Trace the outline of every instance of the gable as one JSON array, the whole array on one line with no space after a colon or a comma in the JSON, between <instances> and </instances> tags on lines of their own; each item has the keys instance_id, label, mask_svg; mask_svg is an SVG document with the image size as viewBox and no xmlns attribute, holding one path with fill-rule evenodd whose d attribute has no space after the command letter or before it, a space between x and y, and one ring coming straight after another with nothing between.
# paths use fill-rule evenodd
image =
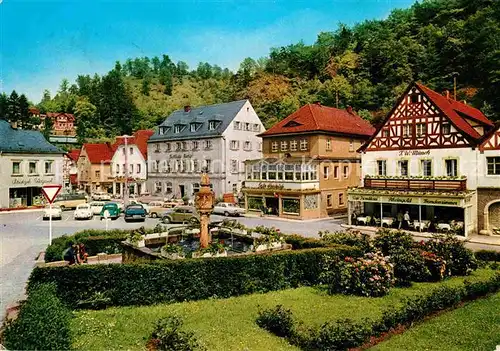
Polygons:
<instances>
[{"instance_id":1,"label":"gable","mask_svg":"<svg viewBox=\"0 0 500 351\"><path fill-rule=\"evenodd\" d=\"M365 147L365 151L390 150L419 149L446 148L467 147L471 145L469 138L455 124L429 97L416 83L409 87L389 114L383 126L377 130L375 134Z\"/></svg>"},{"instance_id":2,"label":"gable","mask_svg":"<svg viewBox=\"0 0 500 351\"><path fill-rule=\"evenodd\" d=\"M480 146L480 150L482 151L487 150L500 150L500 127L497 127L483 142Z\"/></svg>"}]
</instances>

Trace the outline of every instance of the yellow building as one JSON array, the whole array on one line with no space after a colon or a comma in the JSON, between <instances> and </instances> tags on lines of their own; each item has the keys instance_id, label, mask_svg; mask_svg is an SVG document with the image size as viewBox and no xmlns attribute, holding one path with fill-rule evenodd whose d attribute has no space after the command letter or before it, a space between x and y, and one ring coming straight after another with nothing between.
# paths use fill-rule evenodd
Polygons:
<instances>
[{"instance_id":1,"label":"yellow building","mask_svg":"<svg viewBox=\"0 0 500 351\"><path fill-rule=\"evenodd\" d=\"M111 172L111 162L113 155L113 150L110 144L83 144L77 163L78 173L78 181L83 190L90 194L97 191L103 191L111 193L114 179Z\"/></svg>"},{"instance_id":2,"label":"yellow building","mask_svg":"<svg viewBox=\"0 0 500 351\"><path fill-rule=\"evenodd\" d=\"M336 213L347 212L347 188L359 185L361 176L360 165L361 159L356 150L373 134L374 128L367 122L353 112L351 108L344 110L309 103L260 135L263 139L263 159L246 161L246 177L244 190L245 198L245 208L249 211L263 212L268 215L274 215L287 218L306 219L320 218Z\"/></svg>"}]
</instances>

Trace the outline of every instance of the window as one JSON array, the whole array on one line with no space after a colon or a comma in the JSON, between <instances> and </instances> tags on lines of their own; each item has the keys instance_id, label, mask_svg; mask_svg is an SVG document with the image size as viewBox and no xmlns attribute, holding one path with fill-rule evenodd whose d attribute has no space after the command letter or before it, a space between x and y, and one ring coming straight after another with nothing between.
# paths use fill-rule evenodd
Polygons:
<instances>
[{"instance_id":1,"label":"window","mask_svg":"<svg viewBox=\"0 0 500 351\"><path fill-rule=\"evenodd\" d=\"M166 143L166 152L170 152L171 150L171 144L170 143Z\"/></svg>"},{"instance_id":2,"label":"window","mask_svg":"<svg viewBox=\"0 0 500 351\"><path fill-rule=\"evenodd\" d=\"M155 148L154 152L157 153L161 152L160 151L160 144L155 144ZM125 151L123 148L123 153L125 156Z\"/></svg>"},{"instance_id":3,"label":"window","mask_svg":"<svg viewBox=\"0 0 500 351\"><path fill-rule=\"evenodd\" d=\"M299 214L300 212L300 200L298 199L282 199L282 204L283 212L286 213Z\"/></svg>"},{"instance_id":4,"label":"window","mask_svg":"<svg viewBox=\"0 0 500 351\"><path fill-rule=\"evenodd\" d=\"M215 130L217 126L217 122L215 121L209 121L209 124L208 129L211 130Z\"/></svg>"},{"instance_id":5,"label":"window","mask_svg":"<svg viewBox=\"0 0 500 351\"><path fill-rule=\"evenodd\" d=\"M251 144L251 142L249 141L245 141L244 146L244 150L249 151L252 149Z\"/></svg>"},{"instance_id":6,"label":"window","mask_svg":"<svg viewBox=\"0 0 500 351\"><path fill-rule=\"evenodd\" d=\"M130 147L129 150L130 155L133 155L133 147Z\"/></svg>"},{"instance_id":7,"label":"window","mask_svg":"<svg viewBox=\"0 0 500 351\"><path fill-rule=\"evenodd\" d=\"M238 192L238 185L239 184L236 183L232 184L232 190L233 194L237 194Z\"/></svg>"},{"instance_id":8,"label":"window","mask_svg":"<svg viewBox=\"0 0 500 351\"><path fill-rule=\"evenodd\" d=\"M389 137L389 130L387 129L383 129L382 132L382 137Z\"/></svg>"},{"instance_id":9,"label":"window","mask_svg":"<svg viewBox=\"0 0 500 351\"><path fill-rule=\"evenodd\" d=\"M212 149L212 140L205 140L205 149Z\"/></svg>"},{"instance_id":10,"label":"window","mask_svg":"<svg viewBox=\"0 0 500 351\"><path fill-rule=\"evenodd\" d=\"M386 160L377 160L377 174L381 176L386 176L387 173L386 168Z\"/></svg>"},{"instance_id":11,"label":"window","mask_svg":"<svg viewBox=\"0 0 500 351\"><path fill-rule=\"evenodd\" d=\"M120 172L120 164L116 164L115 167L115 171L117 176Z\"/></svg>"},{"instance_id":12,"label":"window","mask_svg":"<svg viewBox=\"0 0 500 351\"><path fill-rule=\"evenodd\" d=\"M338 193L339 206L345 205L344 204L344 195L345 194L341 193L339 195Z\"/></svg>"},{"instance_id":13,"label":"window","mask_svg":"<svg viewBox=\"0 0 500 351\"><path fill-rule=\"evenodd\" d=\"M343 169L343 176L344 178L348 178L349 174L349 166L344 166Z\"/></svg>"},{"instance_id":14,"label":"window","mask_svg":"<svg viewBox=\"0 0 500 351\"><path fill-rule=\"evenodd\" d=\"M122 148L122 152L124 156L126 153L126 149L124 148ZM159 146L159 145L158 144L158 146Z\"/></svg>"},{"instance_id":15,"label":"window","mask_svg":"<svg viewBox=\"0 0 500 351\"><path fill-rule=\"evenodd\" d=\"M281 151L287 151L288 149L288 145L287 141L281 141Z\"/></svg>"},{"instance_id":16,"label":"window","mask_svg":"<svg viewBox=\"0 0 500 351\"><path fill-rule=\"evenodd\" d=\"M132 164L130 164L130 173L133 174L134 170L134 165Z\"/></svg>"},{"instance_id":17,"label":"window","mask_svg":"<svg viewBox=\"0 0 500 351\"><path fill-rule=\"evenodd\" d=\"M141 173L141 164L137 164L136 167L137 173Z\"/></svg>"},{"instance_id":18,"label":"window","mask_svg":"<svg viewBox=\"0 0 500 351\"><path fill-rule=\"evenodd\" d=\"M231 173L238 173L238 161L233 159L232 161L231 159L231 164L230 169Z\"/></svg>"},{"instance_id":19,"label":"window","mask_svg":"<svg viewBox=\"0 0 500 351\"><path fill-rule=\"evenodd\" d=\"M451 130L451 127L449 123L443 123L441 127L442 133L443 134L450 134Z\"/></svg>"},{"instance_id":20,"label":"window","mask_svg":"<svg viewBox=\"0 0 500 351\"><path fill-rule=\"evenodd\" d=\"M100 179L100 170L96 170L95 173L95 178Z\"/></svg>"},{"instance_id":21,"label":"window","mask_svg":"<svg viewBox=\"0 0 500 351\"><path fill-rule=\"evenodd\" d=\"M411 125L409 124L404 124L403 127L403 137L410 137L411 135Z\"/></svg>"},{"instance_id":22,"label":"window","mask_svg":"<svg viewBox=\"0 0 500 351\"><path fill-rule=\"evenodd\" d=\"M408 176L408 161L406 160L400 160L399 162L398 160L398 164L399 174L401 176Z\"/></svg>"},{"instance_id":23,"label":"window","mask_svg":"<svg viewBox=\"0 0 500 351\"><path fill-rule=\"evenodd\" d=\"M12 167L12 174L14 175L21 174L21 172L20 168L21 162L13 162Z\"/></svg>"},{"instance_id":24,"label":"window","mask_svg":"<svg viewBox=\"0 0 500 351\"><path fill-rule=\"evenodd\" d=\"M191 123L190 126L190 132L196 132L197 130L197 124L195 123Z\"/></svg>"},{"instance_id":25,"label":"window","mask_svg":"<svg viewBox=\"0 0 500 351\"><path fill-rule=\"evenodd\" d=\"M329 166L324 166L323 171L324 179L328 179L329 177Z\"/></svg>"},{"instance_id":26,"label":"window","mask_svg":"<svg viewBox=\"0 0 500 351\"><path fill-rule=\"evenodd\" d=\"M487 174L490 175L500 175L500 157L487 157Z\"/></svg>"},{"instance_id":27,"label":"window","mask_svg":"<svg viewBox=\"0 0 500 351\"><path fill-rule=\"evenodd\" d=\"M262 142L258 142L257 145L257 149L258 151L262 151Z\"/></svg>"},{"instance_id":28,"label":"window","mask_svg":"<svg viewBox=\"0 0 500 351\"><path fill-rule=\"evenodd\" d=\"M327 197L326 202L327 200L327 207L331 207L333 206L332 199L332 194L328 194Z\"/></svg>"},{"instance_id":29,"label":"window","mask_svg":"<svg viewBox=\"0 0 500 351\"><path fill-rule=\"evenodd\" d=\"M249 123L245 123L245 131L251 131L251 124Z\"/></svg>"},{"instance_id":30,"label":"window","mask_svg":"<svg viewBox=\"0 0 500 351\"><path fill-rule=\"evenodd\" d=\"M258 132L260 131L260 125L258 124L253 124L253 131Z\"/></svg>"},{"instance_id":31,"label":"window","mask_svg":"<svg viewBox=\"0 0 500 351\"><path fill-rule=\"evenodd\" d=\"M334 166L334 178L338 179L339 177L339 166Z\"/></svg>"},{"instance_id":32,"label":"window","mask_svg":"<svg viewBox=\"0 0 500 351\"><path fill-rule=\"evenodd\" d=\"M426 134L426 124L424 123L420 123L416 125L416 136L419 137L420 137Z\"/></svg>"},{"instance_id":33,"label":"window","mask_svg":"<svg viewBox=\"0 0 500 351\"><path fill-rule=\"evenodd\" d=\"M53 170L53 161L45 161L45 174L50 174L54 173Z\"/></svg>"},{"instance_id":34,"label":"window","mask_svg":"<svg viewBox=\"0 0 500 351\"><path fill-rule=\"evenodd\" d=\"M182 125L174 125L174 133L180 133L182 130Z\"/></svg>"},{"instance_id":35,"label":"window","mask_svg":"<svg viewBox=\"0 0 500 351\"><path fill-rule=\"evenodd\" d=\"M417 103L418 103L418 94L411 94L410 97L410 101L412 104Z\"/></svg>"},{"instance_id":36,"label":"window","mask_svg":"<svg viewBox=\"0 0 500 351\"><path fill-rule=\"evenodd\" d=\"M194 161L193 159L193 171L195 172L199 172L199 162L196 158Z\"/></svg>"},{"instance_id":37,"label":"window","mask_svg":"<svg viewBox=\"0 0 500 351\"><path fill-rule=\"evenodd\" d=\"M423 176L427 176L428 177L432 176L432 161L430 160L421 160L421 167Z\"/></svg>"},{"instance_id":38,"label":"window","mask_svg":"<svg viewBox=\"0 0 500 351\"><path fill-rule=\"evenodd\" d=\"M37 163L35 162L29 162L29 174L36 174L37 172Z\"/></svg>"},{"instance_id":39,"label":"window","mask_svg":"<svg viewBox=\"0 0 500 351\"><path fill-rule=\"evenodd\" d=\"M458 175L457 168L457 160L455 159L447 159L449 160L445 160L446 175L450 177L455 177Z\"/></svg>"},{"instance_id":40,"label":"window","mask_svg":"<svg viewBox=\"0 0 500 351\"><path fill-rule=\"evenodd\" d=\"M295 140L291 140L290 143L290 151L296 151L297 149L297 141Z\"/></svg>"},{"instance_id":41,"label":"window","mask_svg":"<svg viewBox=\"0 0 500 351\"><path fill-rule=\"evenodd\" d=\"M350 139L349 146L349 151L352 152L354 151L354 140L352 139Z\"/></svg>"},{"instance_id":42,"label":"window","mask_svg":"<svg viewBox=\"0 0 500 351\"><path fill-rule=\"evenodd\" d=\"M155 182L155 193L160 193L162 190L162 186L161 182Z\"/></svg>"},{"instance_id":43,"label":"window","mask_svg":"<svg viewBox=\"0 0 500 351\"><path fill-rule=\"evenodd\" d=\"M182 143L180 142L176 142L176 151L180 151L182 148Z\"/></svg>"},{"instance_id":44,"label":"window","mask_svg":"<svg viewBox=\"0 0 500 351\"><path fill-rule=\"evenodd\" d=\"M182 141L182 150L187 150L188 149L187 144L188 143L184 141L183 143Z\"/></svg>"},{"instance_id":45,"label":"window","mask_svg":"<svg viewBox=\"0 0 500 351\"><path fill-rule=\"evenodd\" d=\"M307 139L304 139L300 140L300 150L302 151L306 151L308 147L308 143Z\"/></svg>"},{"instance_id":46,"label":"window","mask_svg":"<svg viewBox=\"0 0 500 351\"><path fill-rule=\"evenodd\" d=\"M160 127L159 130L159 135L163 135L165 131L164 127Z\"/></svg>"},{"instance_id":47,"label":"window","mask_svg":"<svg viewBox=\"0 0 500 351\"><path fill-rule=\"evenodd\" d=\"M123 166L122 170L123 168L123 173L127 172L126 171L126 169L125 164L121 165Z\"/></svg>"},{"instance_id":48,"label":"window","mask_svg":"<svg viewBox=\"0 0 500 351\"><path fill-rule=\"evenodd\" d=\"M193 141L192 144L192 150L198 150L199 146L199 142L197 141Z\"/></svg>"},{"instance_id":49,"label":"window","mask_svg":"<svg viewBox=\"0 0 500 351\"><path fill-rule=\"evenodd\" d=\"M239 141L232 140L231 143L231 149L234 150L238 150L239 148Z\"/></svg>"},{"instance_id":50,"label":"window","mask_svg":"<svg viewBox=\"0 0 500 351\"><path fill-rule=\"evenodd\" d=\"M193 193L196 193L200 191L200 184L198 183L193 183Z\"/></svg>"},{"instance_id":51,"label":"window","mask_svg":"<svg viewBox=\"0 0 500 351\"><path fill-rule=\"evenodd\" d=\"M235 121L234 124L234 129L236 130L240 130L241 128L241 122L237 121Z\"/></svg>"},{"instance_id":52,"label":"window","mask_svg":"<svg viewBox=\"0 0 500 351\"><path fill-rule=\"evenodd\" d=\"M331 151L332 150L331 143L331 139L327 139L326 142L326 149L327 151Z\"/></svg>"},{"instance_id":53,"label":"window","mask_svg":"<svg viewBox=\"0 0 500 351\"><path fill-rule=\"evenodd\" d=\"M278 142L274 141L273 143L272 141L272 152L277 152L278 150Z\"/></svg>"},{"instance_id":54,"label":"window","mask_svg":"<svg viewBox=\"0 0 500 351\"><path fill-rule=\"evenodd\" d=\"M205 171L208 173L212 172L211 171L212 164L210 159L206 159L205 162Z\"/></svg>"}]
</instances>

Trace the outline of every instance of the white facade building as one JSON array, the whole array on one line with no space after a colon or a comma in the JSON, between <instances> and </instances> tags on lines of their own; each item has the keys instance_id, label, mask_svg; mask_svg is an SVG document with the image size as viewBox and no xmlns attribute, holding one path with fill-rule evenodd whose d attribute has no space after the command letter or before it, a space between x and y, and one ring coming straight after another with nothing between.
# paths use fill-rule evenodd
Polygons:
<instances>
[{"instance_id":1,"label":"white facade building","mask_svg":"<svg viewBox=\"0 0 500 351\"><path fill-rule=\"evenodd\" d=\"M158 129L148 142L148 188L153 195L160 195L177 198L186 197L192 198L194 193L199 190L200 174L205 169L209 174L213 190L218 197L226 193L238 194L245 179L244 160L260 158L262 154L262 140L256 135L266 130L248 100L243 100L228 103L191 108L187 106L182 110L175 111L160 125Z\"/></svg>"}]
</instances>

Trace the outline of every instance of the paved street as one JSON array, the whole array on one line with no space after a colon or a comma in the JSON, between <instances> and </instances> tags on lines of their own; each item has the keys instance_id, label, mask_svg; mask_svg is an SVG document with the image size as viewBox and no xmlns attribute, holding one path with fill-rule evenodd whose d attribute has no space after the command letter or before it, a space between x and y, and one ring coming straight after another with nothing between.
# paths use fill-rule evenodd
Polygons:
<instances>
[{"instance_id":1,"label":"paved street","mask_svg":"<svg viewBox=\"0 0 500 351\"><path fill-rule=\"evenodd\" d=\"M33 212L0 213L0 303L1 319L7 306L22 297L24 286L34 265L35 259L40 251L44 250L48 244L48 221L42 221L42 211ZM237 219L247 226L254 227L258 225L273 226L277 227L284 233L295 233L307 236L315 236L319 230L341 230L341 221L329 219L315 222L294 222L255 217L241 217ZM105 223L96 217L89 221L73 221L73 211L63 212L63 220L53 222L53 238L66 234L71 234L84 229L105 229ZM122 217L115 221L109 221L109 229L130 229L142 226L153 227L158 223L157 219L147 219L145 223L126 223ZM225 217L212 216L212 220L219 221Z\"/></svg>"}]
</instances>

